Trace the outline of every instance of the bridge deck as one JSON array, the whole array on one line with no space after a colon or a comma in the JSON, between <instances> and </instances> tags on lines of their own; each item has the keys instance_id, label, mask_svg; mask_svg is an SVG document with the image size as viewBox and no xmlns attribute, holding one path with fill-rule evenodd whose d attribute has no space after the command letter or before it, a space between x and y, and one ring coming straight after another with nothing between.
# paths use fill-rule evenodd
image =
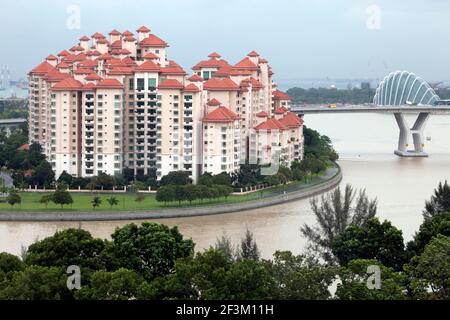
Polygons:
<instances>
[{"instance_id":1,"label":"bridge deck","mask_svg":"<svg viewBox=\"0 0 450 320\"><path fill-rule=\"evenodd\" d=\"M301 114L308 114L331 113L374 113L421 113L423 112L433 114L450 114L450 106L413 106L409 105L399 106L386 106L364 105L347 105L343 106L339 106L332 108L325 106L292 106L291 111Z\"/></svg>"}]
</instances>

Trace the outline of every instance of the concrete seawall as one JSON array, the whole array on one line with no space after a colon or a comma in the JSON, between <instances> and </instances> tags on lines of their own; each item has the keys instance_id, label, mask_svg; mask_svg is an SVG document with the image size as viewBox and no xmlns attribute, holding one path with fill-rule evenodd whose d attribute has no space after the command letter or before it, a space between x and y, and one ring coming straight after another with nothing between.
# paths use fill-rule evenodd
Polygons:
<instances>
[{"instance_id":1,"label":"concrete seawall","mask_svg":"<svg viewBox=\"0 0 450 320\"><path fill-rule=\"evenodd\" d=\"M203 206L184 208L159 209L148 211L120 211L110 212L106 211L90 212L0 212L0 221L98 221L131 220L140 220L170 218L189 217L211 215L222 214L250 210L264 207L277 205L310 197L320 194L335 188L342 181L342 173L339 167L335 167L327 170L326 174L314 183L295 190L289 190L284 194L269 196L259 199L246 202L227 204L212 206Z\"/></svg>"}]
</instances>

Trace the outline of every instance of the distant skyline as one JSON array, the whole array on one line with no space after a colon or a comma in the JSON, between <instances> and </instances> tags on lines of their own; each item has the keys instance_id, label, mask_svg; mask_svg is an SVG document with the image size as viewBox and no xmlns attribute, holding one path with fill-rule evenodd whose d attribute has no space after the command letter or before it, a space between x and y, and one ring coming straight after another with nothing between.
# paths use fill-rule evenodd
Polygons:
<instances>
[{"instance_id":1,"label":"distant skyline","mask_svg":"<svg viewBox=\"0 0 450 320\"><path fill-rule=\"evenodd\" d=\"M275 77L279 82L295 79L329 79L381 78L393 70L410 70L430 82L450 79L450 21L447 16L450 11L450 1L438 0L400 0L396 1L336 0L296 1L288 0L268 1L262 0L230 1L206 0L180 0L158 1L121 0L97 1L6 0L0 2L3 49L0 53L0 66L9 65L12 78L25 77L28 71L43 60L50 52L55 54L74 45L82 35L91 35L97 31L106 34L114 28L123 31L127 29L133 32L141 25L146 25L156 34L169 43L168 56L179 63L190 73L193 65L213 51L217 51L231 63L235 63L252 50L256 50L268 60L276 72ZM68 10L72 5L80 9L80 28L71 29L66 26L71 16Z\"/></svg>"}]
</instances>

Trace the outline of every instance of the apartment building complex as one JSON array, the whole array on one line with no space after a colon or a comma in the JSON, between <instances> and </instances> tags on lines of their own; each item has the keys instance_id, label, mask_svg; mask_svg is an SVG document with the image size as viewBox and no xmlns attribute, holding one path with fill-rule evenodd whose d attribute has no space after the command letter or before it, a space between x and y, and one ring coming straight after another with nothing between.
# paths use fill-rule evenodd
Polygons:
<instances>
[{"instance_id":1,"label":"apartment building complex","mask_svg":"<svg viewBox=\"0 0 450 320\"><path fill-rule=\"evenodd\" d=\"M271 68L266 60L253 51L236 64L230 64L215 52L194 66L190 75L174 61L167 58L168 44L143 26L136 33L111 31L107 38L98 32L89 37L83 36L76 45L55 55L50 55L29 73L30 142L39 142L58 176L64 171L75 176L95 176L102 172L112 175L121 173L124 168L132 168L136 174L144 175L156 171L158 179L172 171L187 171L195 181L204 172L216 173L236 171L241 163L250 162L265 165L278 161L285 165L303 158L303 120L290 111L290 97L277 89Z\"/></svg>"}]
</instances>

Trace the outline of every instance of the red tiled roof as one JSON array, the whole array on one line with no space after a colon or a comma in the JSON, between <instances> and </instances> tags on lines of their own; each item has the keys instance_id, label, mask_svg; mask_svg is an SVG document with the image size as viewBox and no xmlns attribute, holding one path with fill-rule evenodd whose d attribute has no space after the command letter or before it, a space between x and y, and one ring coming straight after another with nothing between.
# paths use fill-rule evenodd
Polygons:
<instances>
[{"instance_id":1,"label":"red tiled roof","mask_svg":"<svg viewBox=\"0 0 450 320\"><path fill-rule=\"evenodd\" d=\"M90 74L84 78L85 80L90 81L97 81L102 79L98 74L94 73L93 73L91 74Z\"/></svg>"},{"instance_id":2,"label":"red tiled roof","mask_svg":"<svg viewBox=\"0 0 450 320\"><path fill-rule=\"evenodd\" d=\"M264 111L260 111L262 112L259 112L255 115L258 117L268 117L268 113Z\"/></svg>"},{"instance_id":3,"label":"red tiled roof","mask_svg":"<svg viewBox=\"0 0 450 320\"><path fill-rule=\"evenodd\" d=\"M133 37L134 36L132 32L131 34L131 32L127 30L125 31L121 34L125 37Z\"/></svg>"},{"instance_id":4,"label":"red tiled roof","mask_svg":"<svg viewBox=\"0 0 450 320\"><path fill-rule=\"evenodd\" d=\"M221 58L221 55L215 52L212 53L207 56L211 58L217 58L217 59Z\"/></svg>"},{"instance_id":5,"label":"red tiled roof","mask_svg":"<svg viewBox=\"0 0 450 320\"><path fill-rule=\"evenodd\" d=\"M75 45L77 46L73 46L70 50L71 51L84 51L84 48L79 45Z\"/></svg>"},{"instance_id":6,"label":"red tiled roof","mask_svg":"<svg viewBox=\"0 0 450 320\"><path fill-rule=\"evenodd\" d=\"M288 112L283 118L279 120L282 124L289 128L297 128L304 124L304 120L299 117L294 113L292 112Z\"/></svg>"},{"instance_id":7,"label":"red tiled roof","mask_svg":"<svg viewBox=\"0 0 450 320\"><path fill-rule=\"evenodd\" d=\"M268 63L269 62L265 59L259 59L259 63L264 64Z\"/></svg>"},{"instance_id":8,"label":"red tiled roof","mask_svg":"<svg viewBox=\"0 0 450 320\"><path fill-rule=\"evenodd\" d=\"M109 35L121 35L121 33L115 29L113 29L110 33L109 31Z\"/></svg>"},{"instance_id":9,"label":"red tiled roof","mask_svg":"<svg viewBox=\"0 0 450 320\"><path fill-rule=\"evenodd\" d=\"M275 90L277 91L274 91L273 96L274 96L274 100L290 100L288 101L292 100L290 96L283 92L279 90Z\"/></svg>"},{"instance_id":10,"label":"red tiled roof","mask_svg":"<svg viewBox=\"0 0 450 320\"><path fill-rule=\"evenodd\" d=\"M95 91L95 84L91 82L90 83L84 84L82 90L83 91Z\"/></svg>"},{"instance_id":11,"label":"red tiled roof","mask_svg":"<svg viewBox=\"0 0 450 320\"><path fill-rule=\"evenodd\" d=\"M141 47L168 47L168 44L163 40L156 36L157 35L150 34L149 36L140 42Z\"/></svg>"},{"instance_id":12,"label":"red tiled roof","mask_svg":"<svg viewBox=\"0 0 450 320\"><path fill-rule=\"evenodd\" d=\"M141 26L140 28L136 30L138 32L147 33L151 31L150 29L145 26Z\"/></svg>"},{"instance_id":13,"label":"red tiled roof","mask_svg":"<svg viewBox=\"0 0 450 320\"><path fill-rule=\"evenodd\" d=\"M185 87L183 91L186 92L196 93L201 91L200 90L197 86L193 84L190 84L186 86Z\"/></svg>"},{"instance_id":14,"label":"red tiled roof","mask_svg":"<svg viewBox=\"0 0 450 320\"><path fill-rule=\"evenodd\" d=\"M96 85L97 90L98 89L123 89L123 87L124 87L122 83L116 79L105 79L101 81Z\"/></svg>"},{"instance_id":15,"label":"red tiled roof","mask_svg":"<svg viewBox=\"0 0 450 320\"><path fill-rule=\"evenodd\" d=\"M92 60L88 59L83 61L82 61L77 65L80 67L90 68L94 68L97 67L97 61Z\"/></svg>"},{"instance_id":16,"label":"red tiled roof","mask_svg":"<svg viewBox=\"0 0 450 320\"><path fill-rule=\"evenodd\" d=\"M132 36L127 36L124 38L124 41L131 42L133 42L137 40Z\"/></svg>"},{"instance_id":17,"label":"red tiled roof","mask_svg":"<svg viewBox=\"0 0 450 320\"><path fill-rule=\"evenodd\" d=\"M58 58L57 57L51 54L45 58L47 59L45 60L56 61Z\"/></svg>"},{"instance_id":18,"label":"red tiled roof","mask_svg":"<svg viewBox=\"0 0 450 320\"><path fill-rule=\"evenodd\" d=\"M189 81L194 82L201 82L205 80L200 76L197 74L195 74L193 75L189 78L188 79Z\"/></svg>"},{"instance_id":19,"label":"red tiled roof","mask_svg":"<svg viewBox=\"0 0 450 320\"><path fill-rule=\"evenodd\" d=\"M91 69L87 68L78 68L72 72L77 75L82 75L94 73L95 72Z\"/></svg>"},{"instance_id":20,"label":"red tiled roof","mask_svg":"<svg viewBox=\"0 0 450 320\"><path fill-rule=\"evenodd\" d=\"M253 128L257 131L264 130L279 130L281 131L287 129L286 126L279 121L274 118L271 118Z\"/></svg>"},{"instance_id":21,"label":"red tiled roof","mask_svg":"<svg viewBox=\"0 0 450 320\"><path fill-rule=\"evenodd\" d=\"M187 74L183 69L183 68L176 63L177 62L170 60L168 66L160 69L163 74L170 75L181 75L183 76Z\"/></svg>"},{"instance_id":22,"label":"red tiled roof","mask_svg":"<svg viewBox=\"0 0 450 320\"><path fill-rule=\"evenodd\" d=\"M118 66L113 66L111 69L107 70L107 74L110 75L130 75L134 74L134 68L130 67Z\"/></svg>"},{"instance_id":23,"label":"red tiled roof","mask_svg":"<svg viewBox=\"0 0 450 320\"><path fill-rule=\"evenodd\" d=\"M51 71L55 69L53 66L46 61L44 61L30 71L30 74L40 75L44 75Z\"/></svg>"},{"instance_id":24,"label":"red tiled roof","mask_svg":"<svg viewBox=\"0 0 450 320\"><path fill-rule=\"evenodd\" d=\"M133 66L133 67L137 66L136 62L130 57L124 57L126 58L122 59L122 63L128 66Z\"/></svg>"},{"instance_id":25,"label":"red tiled roof","mask_svg":"<svg viewBox=\"0 0 450 320\"><path fill-rule=\"evenodd\" d=\"M55 66L59 69L65 69L70 68L70 65L63 61L60 63L56 65L58 66Z\"/></svg>"},{"instance_id":26,"label":"red tiled roof","mask_svg":"<svg viewBox=\"0 0 450 320\"><path fill-rule=\"evenodd\" d=\"M112 59L112 56L110 54L106 53L104 54L103 54L96 59L99 60L108 60Z\"/></svg>"},{"instance_id":27,"label":"red tiled roof","mask_svg":"<svg viewBox=\"0 0 450 320\"><path fill-rule=\"evenodd\" d=\"M239 90L239 86L229 78L225 78L221 79L217 78L214 78L210 79L204 83L204 89L211 91L237 91Z\"/></svg>"},{"instance_id":28,"label":"red tiled roof","mask_svg":"<svg viewBox=\"0 0 450 320\"><path fill-rule=\"evenodd\" d=\"M221 104L221 102L214 98L210 100L207 103L208 106L220 106Z\"/></svg>"},{"instance_id":29,"label":"red tiled roof","mask_svg":"<svg viewBox=\"0 0 450 320\"><path fill-rule=\"evenodd\" d=\"M259 54L257 52L253 51L249 53L248 56L251 57L259 57Z\"/></svg>"},{"instance_id":30,"label":"red tiled roof","mask_svg":"<svg viewBox=\"0 0 450 320\"><path fill-rule=\"evenodd\" d=\"M137 67L136 66L136 71L145 72L160 72L161 69L159 65L154 63L154 62L147 60Z\"/></svg>"},{"instance_id":31,"label":"red tiled roof","mask_svg":"<svg viewBox=\"0 0 450 320\"><path fill-rule=\"evenodd\" d=\"M258 69L257 65L252 62L249 57L246 57L235 65L234 64L234 68L239 69L253 70L257 70Z\"/></svg>"},{"instance_id":32,"label":"red tiled roof","mask_svg":"<svg viewBox=\"0 0 450 320\"><path fill-rule=\"evenodd\" d=\"M105 38L101 33L97 32L95 33L91 36L91 37L95 39L101 39Z\"/></svg>"},{"instance_id":33,"label":"red tiled roof","mask_svg":"<svg viewBox=\"0 0 450 320\"><path fill-rule=\"evenodd\" d=\"M82 37L78 40L83 41L88 41L91 39L89 37L85 36Z\"/></svg>"},{"instance_id":34,"label":"red tiled roof","mask_svg":"<svg viewBox=\"0 0 450 320\"><path fill-rule=\"evenodd\" d=\"M87 52L86 55L89 56L101 56L101 53L96 50L91 50Z\"/></svg>"},{"instance_id":35,"label":"red tiled roof","mask_svg":"<svg viewBox=\"0 0 450 320\"><path fill-rule=\"evenodd\" d=\"M121 40L117 40L115 41L111 44L111 48L117 49L121 49L122 47L122 42Z\"/></svg>"},{"instance_id":36,"label":"red tiled roof","mask_svg":"<svg viewBox=\"0 0 450 320\"><path fill-rule=\"evenodd\" d=\"M174 79L168 79L158 85L158 89L184 89L184 85L179 82L178 80Z\"/></svg>"},{"instance_id":37,"label":"red tiled roof","mask_svg":"<svg viewBox=\"0 0 450 320\"><path fill-rule=\"evenodd\" d=\"M67 73L62 73L56 70L53 70L49 72L44 78L47 82L58 82L65 79L70 77L71 76Z\"/></svg>"},{"instance_id":38,"label":"red tiled roof","mask_svg":"<svg viewBox=\"0 0 450 320\"><path fill-rule=\"evenodd\" d=\"M101 38L97 40L97 44L109 44L109 41L104 38Z\"/></svg>"},{"instance_id":39,"label":"red tiled roof","mask_svg":"<svg viewBox=\"0 0 450 320\"><path fill-rule=\"evenodd\" d=\"M208 114L203 118L203 122L214 123L226 123L233 122L239 119L239 116L226 107L222 106L217 108Z\"/></svg>"},{"instance_id":40,"label":"red tiled roof","mask_svg":"<svg viewBox=\"0 0 450 320\"><path fill-rule=\"evenodd\" d=\"M58 52L58 56L67 56L71 54L67 51L65 50L61 51L59 54Z\"/></svg>"},{"instance_id":41,"label":"red tiled roof","mask_svg":"<svg viewBox=\"0 0 450 320\"><path fill-rule=\"evenodd\" d=\"M287 112L289 110L284 107L280 107L278 108L273 112L276 114L283 114Z\"/></svg>"},{"instance_id":42,"label":"red tiled roof","mask_svg":"<svg viewBox=\"0 0 450 320\"><path fill-rule=\"evenodd\" d=\"M159 57L155 54L151 52L147 53L144 57L143 55L143 59L159 59Z\"/></svg>"},{"instance_id":43,"label":"red tiled roof","mask_svg":"<svg viewBox=\"0 0 450 320\"><path fill-rule=\"evenodd\" d=\"M208 60L201 61L195 65L192 69L195 70L199 70L203 68L217 68L217 69L225 67L230 67L227 61L223 60L219 60L214 58L211 58Z\"/></svg>"},{"instance_id":44,"label":"red tiled roof","mask_svg":"<svg viewBox=\"0 0 450 320\"><path fill-rule=\"evenodd\" d=\"M30 145L28 144L22 144L18 149L18 150L23 151L28 151L30 147Z\"/></svg>"},{"instance_id":45,"label":"red tiled roof","mask_svg":"<svg viewBox=\"0 0 450 320\"><path fill-rule=\"evenodd\" d=\"M83 86L83 85L80 81L73 79L75 78L69 77L71 78L68 78L59 82L52 87L52 91L74 91L81 90Z\"/></svg>"}]
</instances>

